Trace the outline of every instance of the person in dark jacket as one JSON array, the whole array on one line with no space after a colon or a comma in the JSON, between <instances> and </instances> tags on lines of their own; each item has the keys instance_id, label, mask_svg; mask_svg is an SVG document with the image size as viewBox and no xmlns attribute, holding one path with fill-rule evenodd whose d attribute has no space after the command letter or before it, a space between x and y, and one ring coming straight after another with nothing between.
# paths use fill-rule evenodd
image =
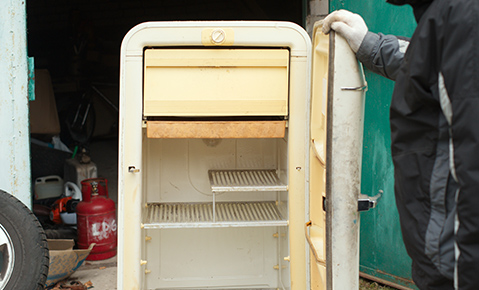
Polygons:
<instances>
[{"instance_id":1,"label":"person in dark jacket","mask_svg":"<svg viewBox=\"0 0 479 290\"><path fill-rule=\"evenodd\" d=\"M413 262L412 269L413 280L420 289L479 289L479 0L387 0L394 5L411 4L418 25L411 39L369 32L361 16L344 10L335 11L324 20L323 32L328 33L332 29L345 37L359 60L370 70L396 81L390 108L391 148L395 172L395 193L403 237L407 251Z\"/></svg>"}]
</instances>

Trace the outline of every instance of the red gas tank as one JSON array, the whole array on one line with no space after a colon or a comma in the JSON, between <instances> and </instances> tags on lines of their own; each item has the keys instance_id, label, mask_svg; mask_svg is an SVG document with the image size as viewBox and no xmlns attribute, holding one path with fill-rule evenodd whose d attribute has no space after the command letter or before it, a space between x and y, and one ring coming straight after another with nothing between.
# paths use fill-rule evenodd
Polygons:
<instances>
[{"instance_id":1,"label":"red gas tank","mask_svg":"<svg viewBox=\"0 0 479 290\"><path fill-rule=\"evenodd\" d=\"M91 243L96 243L86 260L103 260L115 256L117 252L117 228L115 204L108 196L107 181L105 178L90 178L82 181L82 201L78 204L76 209L77 215L78 241L78 247L81 249L87 249Z\"/></svg>"}]
</instances>

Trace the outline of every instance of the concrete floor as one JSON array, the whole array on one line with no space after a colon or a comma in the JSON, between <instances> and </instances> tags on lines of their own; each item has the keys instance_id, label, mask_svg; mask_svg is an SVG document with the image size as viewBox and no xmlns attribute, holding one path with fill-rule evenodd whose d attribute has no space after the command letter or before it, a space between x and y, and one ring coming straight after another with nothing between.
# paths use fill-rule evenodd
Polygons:
<instances>
[{"instance_id":1,"label":"concrete floor","mask_svg":"<svg viewBox=\"0 0 479 290\"><path fill-rule=\"evenodd\" d=\"M109 259L100 261L85 261L83 265L75 272L70 276L70 279L73 280L79 281L84 284L90 281L93 287L92 289L105 290L113 290L117 289L117 256Z\"/></svg>"},{"instance_id":2,"label":"concrete floor","mask_svg":"<svg viewBox=\"0 0 479 290\"><path fill-rule=\"evenodd\" d=\"M114 139L95 141L90 145L90 153L92 160L97 166L98 176L106 178L108 182L108 188L109 196L117 205L118 197L118 140ZM117 289L117 284L116 280L117 276L117 256L112 258L100 261L85 261L83 265L75 272L71 275L70 279L74 279L83 283L90 281L95 289L102 290L113 290Z\"/></svg>"}]
</instances>

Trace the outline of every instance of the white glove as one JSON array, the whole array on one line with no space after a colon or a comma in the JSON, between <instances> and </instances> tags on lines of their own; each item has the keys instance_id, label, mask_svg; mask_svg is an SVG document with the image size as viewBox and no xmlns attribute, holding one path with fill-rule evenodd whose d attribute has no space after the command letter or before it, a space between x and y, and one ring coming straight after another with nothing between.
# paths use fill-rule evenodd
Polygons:
<instances>
[{"instance_id":1,"label":"white glove","mask_svg":"<svg viewBox=\"0 0 479 290\"><path fill-rule=\"evenodd\" d=\"M324 19L322 29L323 33L328 34L331 29L335 31L344 37L348 42L352 50L356 53L368 31L368 28L363 19L360 15L351 12L346 10L339 10L331 13Z\"/></svg>"}]
</instances>

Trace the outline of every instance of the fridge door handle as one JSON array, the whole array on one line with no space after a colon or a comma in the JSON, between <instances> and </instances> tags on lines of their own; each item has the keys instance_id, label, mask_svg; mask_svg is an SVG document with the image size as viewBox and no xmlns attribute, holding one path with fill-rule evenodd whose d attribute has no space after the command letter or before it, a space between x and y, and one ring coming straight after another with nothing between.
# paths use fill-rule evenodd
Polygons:
<instances>
[{"instance_id":1,"label":"fridge door handle","mask_svg":"<svg viewBox=\"0 0 479 290\"><path fill-rule=\"evenodd\" d=\"M352 91L367 91L367 85L363 85L365 86L351 87L341 87L341 90Z\"/></svg>"},{"instance_id":2,"label":"fridge door handle","mask_svg":"<svg viewBox=\"0 0 479 290\"><path fill-rule=\"evenodd\" d=\"M362 63L358 61L359 69L362 82L363 85L362 86L352 87L341 87L341 90L346 91L362 91L366 92L368 89L368 85L366 79L365 80L364 69Z\"/></svg>"},{"instance_id":3,"label":"fridge door handle","mask_svg":"<svg viewBox=\"0 0 479 290\"><path fill-rule=\"evenodd\" d=\"M358 200L358 212L367 211L370 209L375 208L377 204L383 193L382 189L381 191L380 189L379 192L377 195L373 196L369 196L364 194L360 194Z\"/></svg>"},{"instance_id":4,"label":"fridge door handle","mask_svg":"<svg viewBox=\"0 0 479 290\"><path fill-rule=\"evenodd\" d=\"M136 166L129 166L128 168L128 172L131 173L139 173L140 171L140 169L136 168L134 167Z\"/></svg>"}]
</instances>

